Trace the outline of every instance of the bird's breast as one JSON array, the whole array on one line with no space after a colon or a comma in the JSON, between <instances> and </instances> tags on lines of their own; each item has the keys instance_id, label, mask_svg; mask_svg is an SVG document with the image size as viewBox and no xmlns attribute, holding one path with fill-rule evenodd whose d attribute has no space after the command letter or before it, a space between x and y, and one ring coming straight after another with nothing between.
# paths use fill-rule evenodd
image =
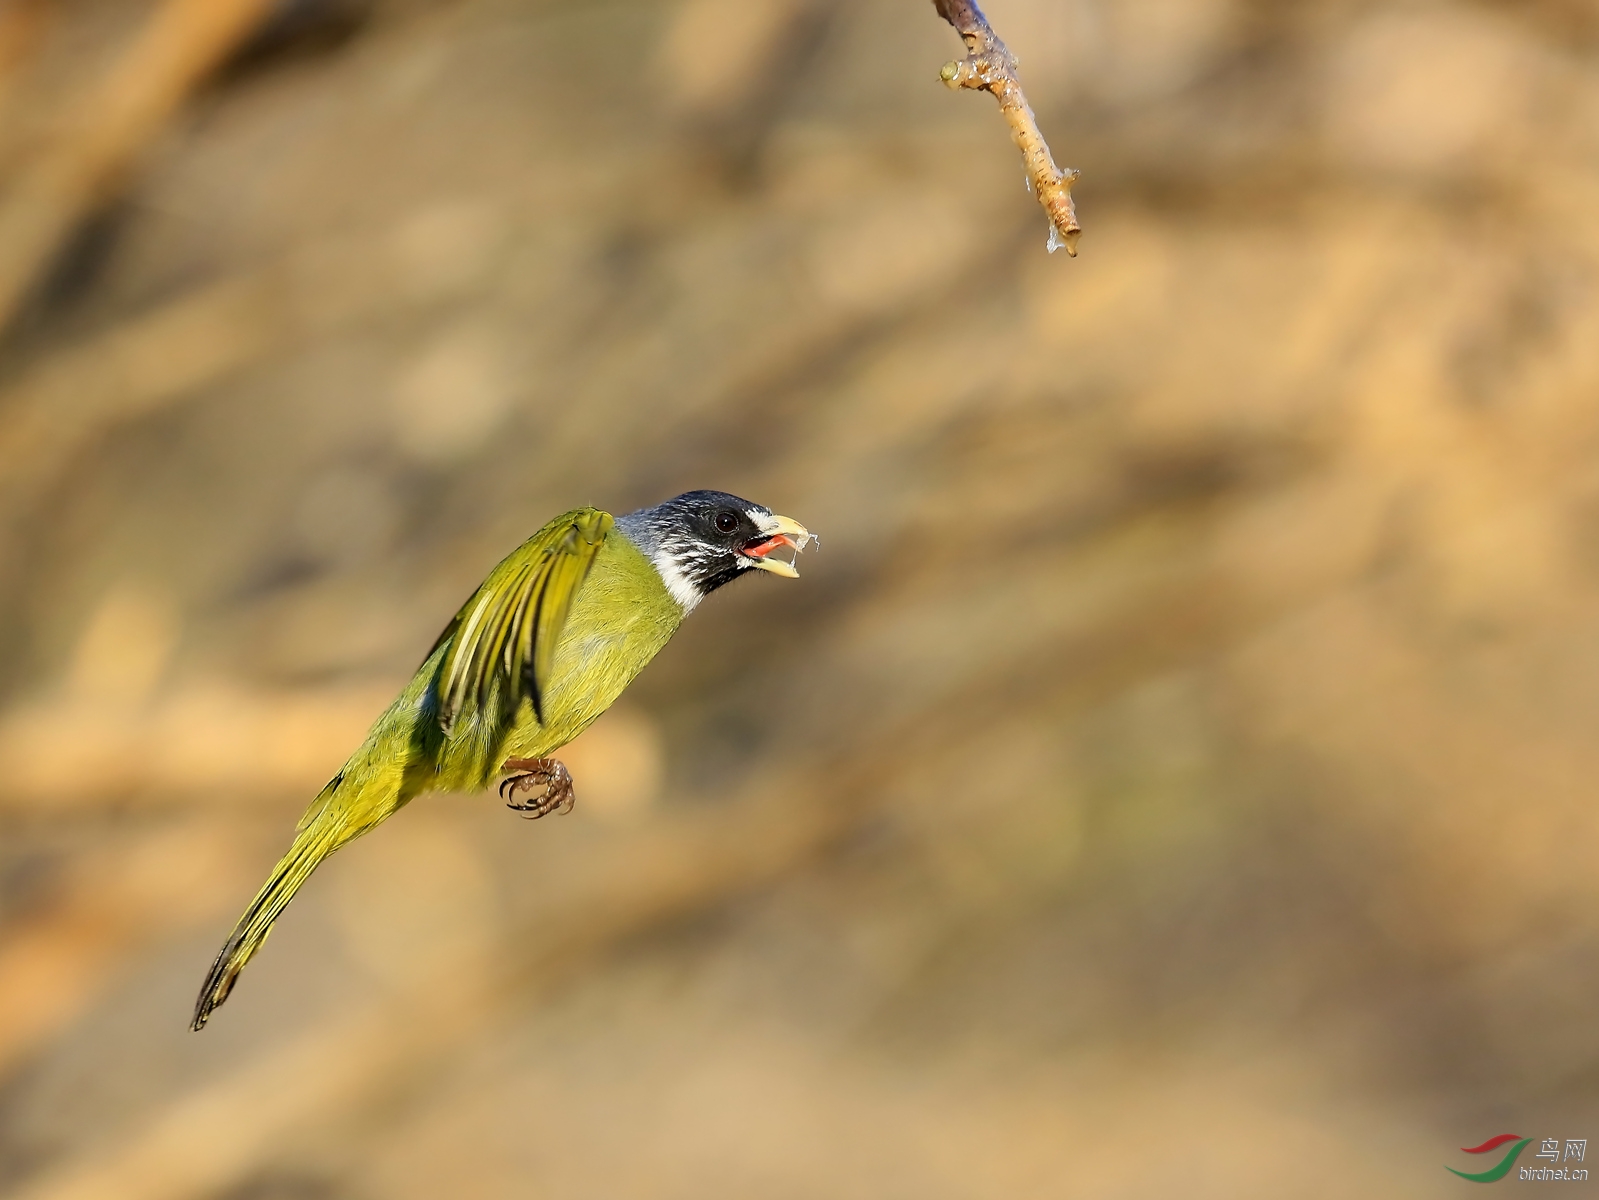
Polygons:
<instances>
[{"instance_id":1,"label":"bird's breast","mask_svg":"<svg viewBox=\"0 0 1599 1200\"><path fill-rule=\"evenodd\" d=\"M612 533L577 594L557 644L549 683L543 696L544 724L535 721L530 704L521 706L511 740L517 757L543 757L572 739L614 703L623 690L666 644L683 619L683 609L668 593L653 565L625 537Z\"/></svg>"}]
</instances>

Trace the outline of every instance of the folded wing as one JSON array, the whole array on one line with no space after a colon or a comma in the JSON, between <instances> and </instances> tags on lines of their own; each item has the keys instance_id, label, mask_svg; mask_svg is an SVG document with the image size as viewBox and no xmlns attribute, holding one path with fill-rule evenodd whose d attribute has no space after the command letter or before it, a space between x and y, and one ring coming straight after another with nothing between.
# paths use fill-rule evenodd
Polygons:
<instances>
[{"instance_id":1,"label":"folded wing","mask_svg":"<svg viewBox=\"0 0 1599 1200\"><path fill-rule=\"evenodd\" d=\"M530 700L537 720L544 722L544 699L551 675L556 644L575 597L615 521L608 513L587 507L568 513L548 524L499 565L455 617L436 644L451 643L438 674L439 721L448 734L464 711L472 708L496 721L511 717L525 696Z\"/></svg>"}]
</instances>

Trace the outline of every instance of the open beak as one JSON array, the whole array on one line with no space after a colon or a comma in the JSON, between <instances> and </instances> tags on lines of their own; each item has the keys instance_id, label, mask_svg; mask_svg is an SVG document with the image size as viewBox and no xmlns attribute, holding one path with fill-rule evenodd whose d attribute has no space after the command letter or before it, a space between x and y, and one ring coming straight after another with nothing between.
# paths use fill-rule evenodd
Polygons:
<instances>
[{"instance_id":1,"label":"open beak","mask_svg":"<svg viewBox=\"0 0 1599 1200\"><path fill-rule=\"evenodd\" d=\"M740 548L741 552L749 561L750 566L789 578L798 578L798 573L794 561L770 556L783 546L793 549L795 558L814 537L803 525L787 517L772 515L758 518L756 522L762 536Z\"/></svg>"}]
</instances>

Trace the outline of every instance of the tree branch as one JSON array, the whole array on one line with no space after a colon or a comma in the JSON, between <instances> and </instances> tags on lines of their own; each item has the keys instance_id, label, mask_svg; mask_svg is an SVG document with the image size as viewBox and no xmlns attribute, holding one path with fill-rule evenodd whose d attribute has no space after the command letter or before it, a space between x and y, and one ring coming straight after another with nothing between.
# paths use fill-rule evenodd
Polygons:
<instances>
[{"instance_id":1,"label":"tree branch","mask_svg":"<svg viewBox=\"0 0 1599 1200\"><path fill-rule=\"evenodd\" d=\"M1050 220L1049 252L1064 248L1074 258L1080 233L1070 189L1080 172L1069 168L1063 171L1056 166L1020 84L1017 60L993 31L975 0L933 0L936 10L962 37L969 51L964 61L946 63L939 76L951 89L964 88L989 91L996 99L1022 156L1030 185Z\"/></svg>"}]
</instances>

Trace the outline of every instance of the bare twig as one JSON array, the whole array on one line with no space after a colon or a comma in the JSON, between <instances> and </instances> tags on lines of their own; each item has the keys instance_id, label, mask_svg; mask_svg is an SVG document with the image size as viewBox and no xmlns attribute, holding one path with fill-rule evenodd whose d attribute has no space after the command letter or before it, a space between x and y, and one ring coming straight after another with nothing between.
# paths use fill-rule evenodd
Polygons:
<instances>
[{"instance_id":1,"label":"bare twig","mask_svg":"<svg viewBox=\"0 0 1599 1200\"><path fill-rule=\"evenodd\" d=\"M962 37L969 51L964 61L946 63L939 75L948 87L989 91L996 99L1021 153L1031 187L1050 220L1049 252L1064 248L1074 258L1080 233L1070 189L1080 172L1069 168L1063 171L1057 167L1020 84L1017 60L993 31L976 0L933 0L936 9Z\"/></svg>"}]
</instances>

